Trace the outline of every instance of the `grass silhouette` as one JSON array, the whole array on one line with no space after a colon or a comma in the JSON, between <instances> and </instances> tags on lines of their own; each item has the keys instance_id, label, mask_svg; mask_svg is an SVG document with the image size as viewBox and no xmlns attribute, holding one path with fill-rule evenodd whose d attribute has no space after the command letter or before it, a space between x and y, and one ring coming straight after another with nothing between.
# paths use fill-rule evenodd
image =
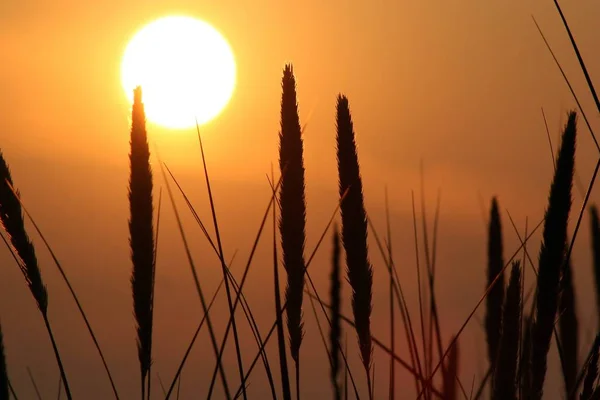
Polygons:
<instances>
[{"instance_id":1,"label":"grass silhouette","mask_svg":"<svg viewBox=\"0 0 600 400\"><path fill-rule=\"evenodd\" d=\"M569 113L554 162L554 173L544 219L522 238L519 234L520 247L505 260L499 199L491 198L487 253L486 286L480 299L458 330L445 338L440 322L435 291L437 224L439 213L439 199L430 246L424 195L421 207L425 264L422 272L419 258L420 248L413 194L413 214L419 306L418 315L410 314L394 260L386 196L386 234L383 241L366 210L357 144L348 97L339 94L335 111L339 202L310 255L305 254L307 216L303 139L299 117L293 66L289 63L283 70L279 141L279 182L270 174L272 194L254 239L253 246L239 281L231 273L233 260L226 262L200 132L198 136L210 203L214 237L209 232L171 170L162 161L160 166L202 307L203 315L167 388L157 375L164 398L179 397L182 371L203 327L207 326L215 363L206 398L213 398L218 379L226 399L248 398L247 386L257 363L262 362L273 399L301 399L302 344L305 331L303 308L305 293L309 299L327 356L333 399L375 398L376 372L373 356L375 347L389 357L388 398L403 394L403 388L396 385L396 368L413 376L418 399L481 398L487 386L491 399L543 399L546 380L547 358L554 336L561 360L565 399L600 399L598 376L600 332L583 361L579 354L579 331L571 254L585 212L589 209L594 274L596 282L597 309L600 316L600 219L596 207L587 205L600 165L600 155L586 192L582 208L575 219L571 209L579 114L585 121L595 142L595 136L565 74L561 71L580 109ZM129 228L132 266L131 285L138 357L140 365L140 398L151 399L154 292L160 205L155 213L153 203L153 176L150 163L141 88L136 88L132 112L129 195ZM30 218L13 183L8 163L0 152L0 219L3 230L2 238L20 270L42 316L60 372L59 397L63 387L67 399L73 398L48 315L48 295L32 241L25 228L24 215ZM272 233L274 318L270 330L260 329L243 291L258 243L272 221ZM218 287L210 299L204 295L170 183L174 183L220 263L223 275ZM485 306L484 330L487 344L488 372L471 396L460 378L461 335L483 302ZM381 256L389 280L390 344L374 335L370 327L373 304L373 269L368 246L368 237L373 239ZM333 245L329 277L329 302L322 300L308 269L323 240L331 235ZM75 292L44 236L32 220L69 288L103 362L116 399L120 398L107 363ZM18 397L10 381L2 334L0 329L0 400ZM360 360L366 377L366 391L359 391L347 346L351 335L356 335ZM570 28L556 0L555 3L599 112L600 103ZM235 346L238 380L229 375L223 357L231 330ZM245 347L243 356L237 328L246 322L257 345L251 360ZM543 236L537 260L534 264L527 250L528 241L540 226ZM522 253L537 274L533 288L525 288L524 263L516 259ZM225 314L228 321L222 339L218 340L210 315ZM406 337L407 354L401 354L395 336L397 311ZM213 304L224 286L227 298L227 310L213 310ZM280 264L286 273L285 296L280 295ZM276 336L277 355L269 354L266 346ZM353 315L344 316L341 305L349 300ZM342 292L344 267L351 293ZM533 295L531 310L525 310L528 289ZM294 375L289 372L288 355L294 363ZM240 304L245 319L235 317ZM505 272L509 269L511 275L506 285ZM571 235L568 222L576 222ZM340 232L335 223L339 213Z\"/></svg>"}]
</instances>

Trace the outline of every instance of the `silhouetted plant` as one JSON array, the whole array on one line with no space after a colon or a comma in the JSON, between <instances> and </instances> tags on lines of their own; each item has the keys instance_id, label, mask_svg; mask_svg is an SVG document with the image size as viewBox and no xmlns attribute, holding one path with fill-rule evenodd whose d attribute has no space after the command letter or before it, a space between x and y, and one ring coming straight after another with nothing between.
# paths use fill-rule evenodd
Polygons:
<instances>
[{"instance_id":1,"label":"silhouetted plant","mask_svg":"<svg viewBox=\"0 0 600 400\"><path fill-rule=\"evenodd\" d=\"M558 302L559 281L567 244L567 224L572 201L571 194L574 169L574 163L576 136L576 112L571 112L568 116L568 120L563 133L561 146L557 160L557 165L550 191L548 207L545 214L543 237L539 258L535 318L532 329L531 385L530 398L535 400L541 399L546 372L546 364L547 356L553 331Z\"/></svg>"},{"instance_id":2,"label":"silhouetted plant","mask_svg":"<svg viewBox=\"0 0 600 400\"><path fill-rule=\"evenodd\" d=\"M283 176L280 191L280 230L282 245L284 267L287 273L287 284L285 294L287 306L287 323L290 340L290 351L296 367L296 392L299 393L300 362L300 349L304 333L302 313L302 307L305 273L305 264L304 255L306 214L303 154L303 144L296 97L296 86L292 64L287 64L284 69L282 82L281 123L279 154L280 169Z\"/></svg>"},{"instance_id":3,"label":"silhouetted plant","mask_svg":"<svg viewBox=\"0 0 600 400\"><path fill-rule=\"evenodd\" d=\"M493 369L496 363L500 338L502 323L502 309L504 301L505 287L503 272L504 263L503 256L502 225L497 200L494 196L492 200L490 215L488 238L488 247L487 286L489 287L499 274L500 277L492 287L486 299L486 304L485 327L489 362Z\"/></svg>"},{"instance_id":4,"label":"silhouetted plant","mask_svg":"<svg viewBox=\"0 0 600 400\"><path fill-rule=\"evenodd\" d=\"M129 196L130 214L129 225L132 271L131 280L135 318L137 325L137 338L138 356L140 364L142 400L146 399L146 382L148 397L150 393L150 371L152 359L153 298L154 294L154 246L152 180L152 173L149 160L150 155L145 124L145 114L141 87L137 87L134 91L134 100L132 109L130 167Z\"/></svg>"},{"instance_id":5,"label":"silhouetted plant","mask_svg":"<svg viewBox=\"0 0 600 400\"><path fill-rule=\"evenodd\" d=\"M338 380L340 361L341 320L340 316L341 304L341 284L340 251L339 234L336 226L333 236L333 246L332 267L330 277L331 320L330 339L331 367L331 379L334 390L334 399L340 400L341 396L340 386Z\"/></svg>"},{"instance_id":6,"label":"silhouetted plant","mask_svg":"<svg viewBox=\"0 0 600 400\"><path fill-rule=\"evenodd\" d=\"M10 170L1 152L0 153L0 219L10 241L10 249L24 276L31 293L34 298L41 313L52 344L55 357L65 386L65 390L68 400L72 398L66 375L54 336L47 313L48 305L48 296L46 288L43 282L34 247L27 234L25 229L21 205L18 198L18 191L14 188Z\"/></svg>"},{"instance_id":7,"label":"silhouetted plant","mask_svg":"<svg viewBox=\"0 0 600 400\"><path fill-rule=\"evenodd\" d=\"M373 273L371 264L368 257L366 212L364 207L363 192L355 140L355 135L347 98L339 94L337 101L337 153L340 197L347 191L346 196L341 203L340 207L342 219L342 240L346 255L346 260L348 280L352 290L352 307L359 344L361 359L366 372L369 394L372 390L370 374L372 351L370 320L372 305L372 285Z\"/></svg>"},{"instance_id":8,"label":"silhouetted plant","mask_svg":"<svg viewBox=\"0 0 600 400\"><path fill-rule=\"evenodd\" d=\"M284 400L291 400L291 392L289 378L289 372L287 358L284 332L282 314L283 313L282 308L280 291L279 268L276 235L276 207L273 205L273 257L274 279L275 310L278 345L280 370L282 385L282 391Z\"/></svg>"},{"instance_id":9,"label":"silhouetted plant","mask_svg":"<svg viewBox=\"0 0 600 400\"><path fill-rule=\"evenodd\" d=\"M503 308L502 327L499 346L498 357L493 370L494 374L492 381L493 386L492 399L497 400L517 400L517 362L519 355L519 351L521 308L521 271L519 262L514 262L512 268L509 283L507 290L505 303Z\"/></svg>"}]
</instances>

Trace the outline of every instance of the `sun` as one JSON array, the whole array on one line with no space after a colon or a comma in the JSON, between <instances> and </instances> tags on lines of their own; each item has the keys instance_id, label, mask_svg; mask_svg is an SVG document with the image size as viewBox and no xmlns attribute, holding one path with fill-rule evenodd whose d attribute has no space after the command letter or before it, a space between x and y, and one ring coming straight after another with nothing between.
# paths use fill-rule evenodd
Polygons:
<instances>
[{"instance_id":1,"label":"sun","mask_svg":"<svg viewBox=\"0 0 600 400\"><path fill-rule=\"evenodd\" d=\"M214 28L206 22L187 16L169 16L155 20L138 31L128 44L124 53L121 66L121 83L131 103L133 99L133 89L141 84L147 119L159 125L175 129L182 129L195 126L197 120L200 125L216 117L228 103L234 91L236 80L236 69L234 55L226 39Z\"/></svg>"}]
</instances>

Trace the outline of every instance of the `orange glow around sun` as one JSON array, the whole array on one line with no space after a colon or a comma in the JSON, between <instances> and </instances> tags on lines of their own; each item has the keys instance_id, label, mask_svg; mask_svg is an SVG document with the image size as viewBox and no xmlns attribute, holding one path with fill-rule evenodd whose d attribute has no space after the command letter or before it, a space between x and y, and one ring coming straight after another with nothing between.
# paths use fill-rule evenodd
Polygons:
<instances>
[{"instance_id":1,"label":"orange glow around sun","mask_svg":"<svg viewBox=\"0 0 600 400\"><path fill-rule=\"evenodd\" d=\"M138 84L142 86L147 119L161 126L177 129L193 127L197 120L200 125L216 117L224 108L230 100L234 90L236 81L236 69L234 56L230 46L226 40L217 30L207 23L191 17L181 16L171 16L161 18L150 23L137 32L127 45L121 64L121 77L122 85L130 101L133 101L133 90Z\"/></svg>"}]
</instances>

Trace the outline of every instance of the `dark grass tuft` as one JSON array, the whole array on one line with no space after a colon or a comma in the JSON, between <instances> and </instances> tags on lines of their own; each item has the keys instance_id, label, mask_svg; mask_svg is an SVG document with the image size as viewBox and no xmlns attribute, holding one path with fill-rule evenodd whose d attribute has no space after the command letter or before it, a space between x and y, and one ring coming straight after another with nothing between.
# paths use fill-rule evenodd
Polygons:
<instances>
[{"instance_id":1,"label":"dark grass tuft","mask_svg":"<svg viewBox=\"0 0 600 400\"><path fill-rule=\"evenodd\" d=\"M542 399L543 389L547 366L547 355L550 345L558 303L559 287L559 281L567 244L567 224L572 201L571 195L573 179L576 136L576 112L570 112L562 137L562 141L557 160L557 165L550 191L548 207L545 214L543 237L539 258L535 318L532 329L531 384L530 399Z\"/></svg>"},{"instance_id":2,"label":"dark grass tuft","mask_svg":"<svg viewBox=\"0 0 600 400\"><path fill-rule=\"evenodd\" d=\"M494 376L492 381L493 385L492 400L517 400L517 388L516 384L517 370L517 362L519 354L520 327L521 309L521 271L519 262L514 262L512 268L509 284L506 294L506 300L503 309L502 324L502 328L497 361L493 370Z\"/></svg>"},{"instance_id":3,"label":"dark grass tuft","mask_svg":"<svg viewBox=\"0 0 600 400\"><path fill-rule=\"evenodd\" d=\"M134 307L134 314L137 326L137 338L138 356L140 364L142 398L144 400L146 381L150 382L149 372L152 360L152 336L153 314L154 270L153 200L152 195L153 184L152 175L149 159L150 155L145 124L145 114L141 88L137 87L134 91L134 101L132 111L129 195L130 211L129 227L132 267L131 283Z\"/></svg>"},{"instance_id":4,"label":"dark grass tuft","mask_svg":"<svg viewBox=\"0 0 600 400\"><path fill-rule=\"evenodd\" d=\"M372 292L373 270L368 256L367 237L367 225L366 212L364 207L363 192L353 126L347 98L339 94L337 104L337 153L339 180L339 191L341 197L347 190L347 195L341 203L342 229L342 239L346 257L348 280L352 290L352 306L362 361L367 374L369 389L371 393L369 373L372 361L372 347L370 321L372 306Z\"/></svg>"},{"instance_id":5,"label":"dark grass tuft","mask_svg":"<svg viewBox=\"0 0 600 400\"><path fill-rule=\"evenodd\" d=\"M306 215L304 166L303 161L303 145L301 128L299 121L295 79L292 64L287 64L284 69L282 82L281 123L279 154L280 169L283 176L280 192L280 230L282 245L284 267L287 273L287 284L285 294L287 306L287 323L290 340L290 347L291 355L296 364L297 392L298 388L300 349L304 333L302 310L303 295L305 276L305 263L304 256Z\"/></svg>"},{"instance_id":6,"label":"dark grass tuft","mask_svg":"<svg viewBox=\"0 0 600 400\"><path fill-rule=\"evenodd\" d=\"M489 361L492 368L496 365L496 360L498 353L502 323L502 308L504 303L505 291L505 282L503 274L504 261L503 256L502 226L497 199L494 197L492 200L488 230L488 258L487 275L488 279L487 284L488 288L494 281L496 282L491 288L486 300L485 328ZM495 281L496 277L500 274L500 278Z\"/></svg>"}]
</instances>

